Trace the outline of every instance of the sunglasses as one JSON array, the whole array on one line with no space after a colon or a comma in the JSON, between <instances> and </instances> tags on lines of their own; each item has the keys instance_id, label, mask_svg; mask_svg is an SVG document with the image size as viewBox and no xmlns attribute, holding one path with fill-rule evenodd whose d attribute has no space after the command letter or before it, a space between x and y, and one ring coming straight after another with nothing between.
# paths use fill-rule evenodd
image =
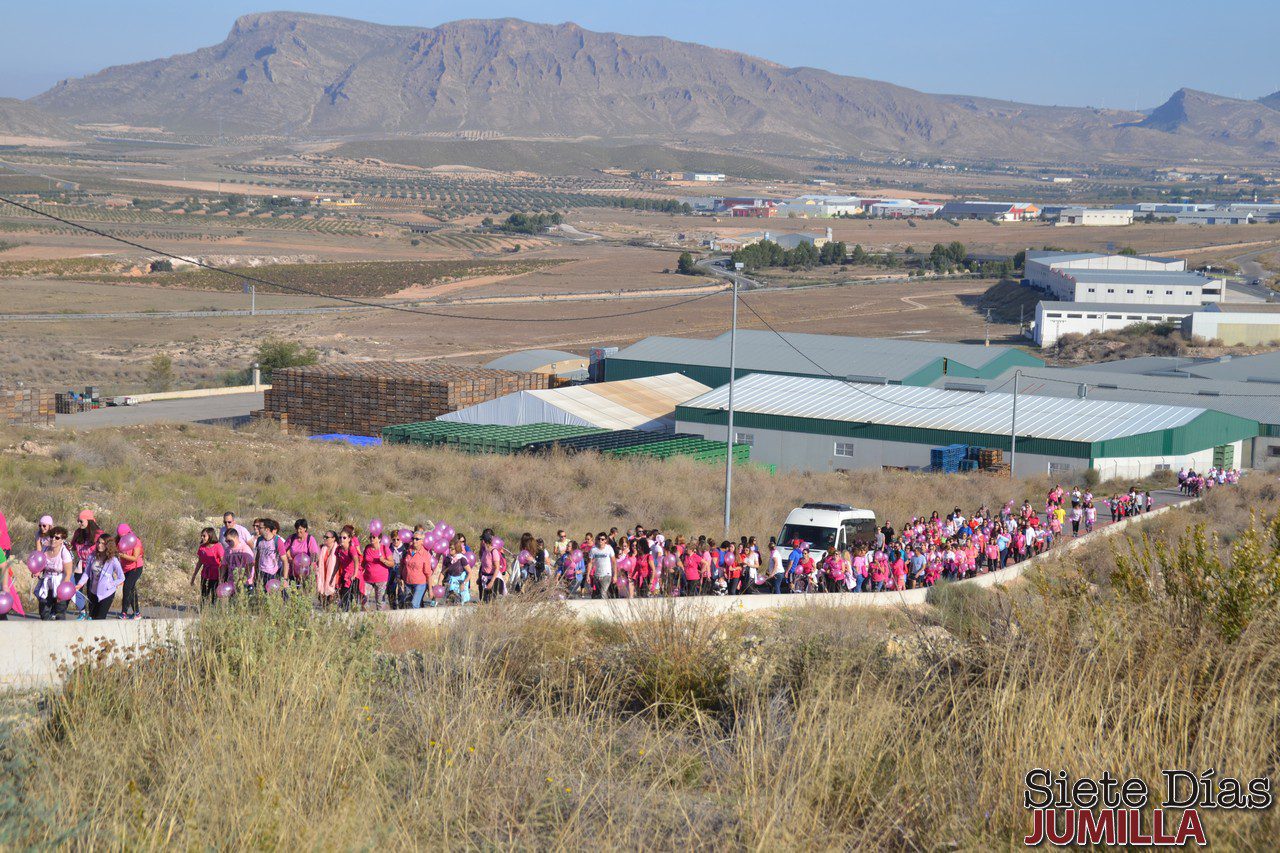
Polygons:
<instances>
[{"instance_id":1,"label":"sunglasses","mask_svg":"<svg viewBox=\"0 0 1280 853\"><path fill-rule=\"evenodd\" d=\"M341 541L349 541L350 537L347 535L342 535L340 538Z\"/></svg>"},{"instance_id":2,"label":"sunglasses","mask_svg":"<svg viewBox=\"0 0 1280 853\"><path fill-rule=\"evenodd\" d=\"M416 542L420 542L424 541L424 537L422 536L414 536L413 538L412 536L412 541Z\"/></svg>"},{"instance_id":3,"label":"sunglasses","mask_svg":"<svg viewBox=\"0 0 1280 853\"><path fill-rule=\"evenodd\" d=\"M55 541L61 541L65 538L64 537L60 535L56 535L51 538Z\"/></svg>"}]
</instances>

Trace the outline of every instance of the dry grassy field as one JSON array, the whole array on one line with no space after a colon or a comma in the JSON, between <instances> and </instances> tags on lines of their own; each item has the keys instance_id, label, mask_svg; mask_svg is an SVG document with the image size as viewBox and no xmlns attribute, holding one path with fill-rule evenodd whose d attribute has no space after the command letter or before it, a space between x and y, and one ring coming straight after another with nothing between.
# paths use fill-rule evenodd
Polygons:
<instances>
[{"instance_id":1,"label":"dry grassy field","mask_svg":"<svg viewBox=\"0 0 1280 853\"><path fill-rule=\"evenodd\" d=\"M1205 599L1182 597L1156 574L1146 595L1122 585L1111 540L1099 540L1005 590L938 586L926 606L908 611L808 610L713 618L674 609L621 627L574 620L554 602L520 599L480 608L451 623L423 626L317 616L299 596L252 611L223 609L200 620L182 640L117 659L110 647L82 649L61 688L8 696L0 727L0 844L5 847L200 846L215 837L234 847L383 848L1012 849L1031 828L1019 799L1027 769L1044 765L1080 776L1140 776L1159 791L1161 767L1214 768L1223 776L1274 775L1280 679L1275 588L1237 586L1250 608L1238 631ZM661 487L698 474L680 464L560 466L543 471L511 459L457 457L398 448L374 455L261 435L151 429L98 435L46 457L0 455L22 537L37 506L65 516L88 498L109 517L126 513L152 543L184 543L208 517L233 504L245 513L303 511L322 524L380 513L382 518L450 517L461 530L491 520L500 529L609 526L648 518L669 528L714 516L714 489ZM820 491L876 506L893 516L925 506L991 499L996 481L883 474L756 479L747 473L742 525L775 523L778 508ZM1202 522L1225 537L1206 546L1212 556L1248 539L1249 509L1276 510L1276 484L1259 476L1161 519L1153 531L1166 537ZM1274 810L1200 812L1211 843L1230 849L1267 849L1280 829ZM421 466L433 488L407 492L369 488L376 481L401 484L404 465ZM1264 568L1238 549L1235 563L1245 575ZM288 457L289 477L262 462ZM102 749L103 731L124 748ZM56 814L28 805L57 801Z\"/></svg>"}]
</instances>

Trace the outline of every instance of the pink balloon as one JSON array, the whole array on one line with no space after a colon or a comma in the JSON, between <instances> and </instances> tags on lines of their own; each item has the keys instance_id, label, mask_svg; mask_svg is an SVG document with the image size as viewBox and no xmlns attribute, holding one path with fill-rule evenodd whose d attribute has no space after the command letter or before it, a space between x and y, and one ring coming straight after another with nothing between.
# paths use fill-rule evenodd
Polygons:
<instances>
[{"instance_id":1,"label":"pink balloon","mask_svg":"<svg viewBox=\"0 0 1280 853\"><path fill-rule=\"evenodd\" d=\"M8 593L0 593L0 617L7 614L13 609L13 597Z\"/></svg>"},{"instance_id":2,"label":"pink balloon","mask_svg":"<svg viewBox=\"0 0 1280 853\"><path fill-rule=\"evenodd\" d=\"M383 531L383 524L381 520L376 517L369 522L369 531L372 537L376 537L381 535Z\"/></svg>"},{"instance_id":3,"label":"pink balloon","mask_svg":"<svg viewBox=\"0 0 1280 853\"><path fill-rule=\"evenodd\" d=\"M401 528L398 533L399 541L403 544L409 544L412 540L413 536L413 532L407 528Z\"/></svg>"},{"instance_id":4,"label":"pink balloon","mask_svg":"<svg viewBox=\"0 0 1280 853\"><path fill-rule=\"evenodd\" d=\"M70 601L76 595L76 588L74 584L69 581L64 581L57 586L55 593L58 601Z\"/></svg>"},{"instance_id":5,"label":"pink balloon","mask_svg":"<svg viewBox=\"0 0 1280 853\"><path fill-rule=\"evenodd\" d=\"M447 543L437 540L430 550L438 555L443 555L447 552L449 547Z\"/></svg>"},{"instance_id":6,"label":"pink balloon","mask_svg":"<svg viewBox=\"0 0 1280 853\"><path fill-rule=\"evenodd\" d=\"M504 545L504 540L498 537L492 538L492 545L499 550L503 549Z\"/></svg>"},{"instance_id":7,"label":"pink balloon","mask_svg":"<svg viewBox=\"0 0 1280 853\"><path fill-rule=\"evenodd\" d=\"M265 591L268 593L274 593L279 591L283 586L282 581L277 578L272 578L265 583Z\"/></svg>"},{"instance_id":8,"label":"pink balloon","mask_svg":"<svg viewBox=\"0 0 1280 853\"><path fill-rule=\"evenodd\" d=\"M309 553L302 553L294 559L294 567L304 574L313 562Z\"/></svg>"},{"instance_id":9,"label":"pink balloon","mask_svg":"<svg viewBox=\"0 0 1280 853\"><path fill-rule=\"evenodd\" d=\"M672 554L668 554L663 559L663 567L668 570L672 570L676 568L678 564L678 558Z\"/></svg>"},{"instance_id":10,"label":"pink balloon","mask_svg":"<svg viewBox=\"0 0 1280 853\"><path fill-rule=\"evenodd\" d=\"M450 525L445 525L445 526L443 531L446 539L452 540L456 534L455 528Z\"/></svg>"},{"instance_id":11,"label":"pink balloon","mask_svg":"<svg viewBox=\"0 0 1280 853\"><path fill-rule=\"evenodd\" d=\"M724 560L726 567L732 567L736 565L736 557L731 553L727 553Z\"/></svg>"},{"instance_id":12,"label":"pink balloon","mask_svg":"<svg viewBox=\"0 0 1280 853\"><path fill-rule=\"evenodd\" d=\"M32 575L37 575L44 571L47 566L48 562L46 555L40 551L36 551L29 555L26 560L26 565Z\"/></svg>"},{"instance_id":13,"label":"pink balloon","mask_svg":"<svg viewBox=\"0 0 1280 853\"><path fill-rule=\"evenodd\" d=\"M216 587L215 592L216 596L221 599L226 599L233 595L235 590L234 584L230 582L222 582Z\"/></svg>"},{"instance_id":14,"label":"pink balloon","mask_svg":"<svg viewBox=\"0 0 1280 853\"><path fill-rule=\"evenodd\" d=\"M446 588L441 585L435 585L432 589L432 596L436 599L444 599L446 594Z\"/></svg>"},{"instance_id":15,"label":"pink balloon","mask_svg":"<svg viewBox=\"0 0 1280 853\"><path fill-rule=\"evenodd\" d=\"M138 544L138 539L135 534L130 533L120 538L118 547L121 552L131 552Z\"/></svg>"},{"instance_id":16,"label":"pink balloon","mask_svg":"<svg viewBox=\"0 0 1280 853\"><path fill-rule=\"evenodd\" d=\"M476 556L474 552L469 551L465 552L468 565L472 567L476 565L477 560Z\"/></svg>"}]
</instances>

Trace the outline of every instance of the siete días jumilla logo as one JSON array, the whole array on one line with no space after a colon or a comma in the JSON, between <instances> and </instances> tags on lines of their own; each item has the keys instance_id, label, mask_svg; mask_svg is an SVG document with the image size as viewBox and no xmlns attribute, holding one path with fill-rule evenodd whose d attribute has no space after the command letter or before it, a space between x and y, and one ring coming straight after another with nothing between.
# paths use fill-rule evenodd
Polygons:
<instances>
[{"instance_id":1,"label":"siete d\u00edas jumilla logo","mask_svg":"<svg viewBox=\"0 0 1280 853\"><path fill-rule=\"evenodd\" d=\"M1153 793L1145 780L1138 778L1118 778L1108 771L1097 777L1071 777L1066 771L1034 768L1024 775L1023 807L1031 813L1030 832L1022 839L1027 846L1051 845L1140 846L1204 846L1209 843L1200 812L1208 810L1254 810L1271 808L1273 799L1271 779L1265 776L1244 780L1230 776L1219 776L1213 768L1198 772L1182 769L1162 769L1158 804L1153 805Z\"/></svg>"}]
</instances>

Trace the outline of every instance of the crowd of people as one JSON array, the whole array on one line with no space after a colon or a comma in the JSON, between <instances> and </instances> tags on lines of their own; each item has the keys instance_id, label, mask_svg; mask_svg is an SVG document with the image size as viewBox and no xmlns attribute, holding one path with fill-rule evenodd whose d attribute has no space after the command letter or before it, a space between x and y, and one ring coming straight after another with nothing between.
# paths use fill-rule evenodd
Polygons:
<instances>
[{"instance_id":1,"label":"crowd of people","mask_svg":"<svg viewBox=\"0 0 1280 853\"><path fill-rule=\"evenodd\" d=\"M741 536L736 542L709 536L670 536L642 525L571 537L561 528L550 542L526 532L512 548L489 527L473 542L444 522L387 530L377 518L360 530L349 525L313 533L307 519L295 519L287 536L274 518L255 518L245 527L233 512L224 513L221 526L202 529L191 566L190 585L198 584L203 605L270 594L314 596L317 607L347 610L380 610L470 603L539 587L559 597L623 597L862 592L911 589L997 570L1049 550L1057 542L1091 532L1098 522L1095 496L1088 488L1056 486L1047 493L1042 509L1012 501L999 508L913 516L898 528L887 522L866 539L826 551L816 543ZM74 606L77 619L106 619L118 594L120 619L141 619L137 587L145 566L145 545L126 522L115 525L114 534L100 526L93 510L85 509L71 533L47 515L41 518L26 562L40 619L64 620ZM0 512L1 619L10 612L25 615L9 556L12 546L4 516ZM1112 522L1152 510L1152 493L1135 488L1104 498ZM1217 485L1238 482L1239 471L1212 469L1202 474L1185 469L1178 474L1179 491L1195 496Z\"/></svg>"}]
</instances>

